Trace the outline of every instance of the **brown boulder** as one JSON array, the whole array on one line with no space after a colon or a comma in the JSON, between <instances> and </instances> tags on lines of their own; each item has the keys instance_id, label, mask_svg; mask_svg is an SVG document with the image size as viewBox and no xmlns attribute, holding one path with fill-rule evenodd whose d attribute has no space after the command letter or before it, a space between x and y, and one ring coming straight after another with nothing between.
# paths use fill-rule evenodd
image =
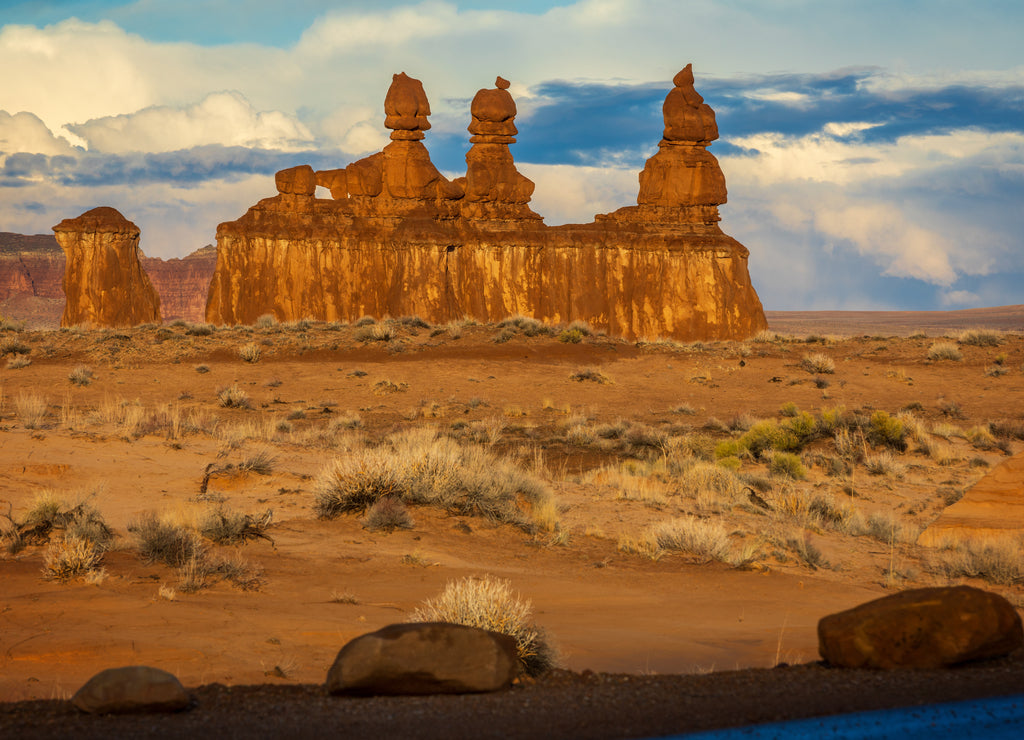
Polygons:
<instances>
[{"instance_id":1,"label":"brown boulder","mask_svg":"<svg viewBox=\"0 0 1024 740\"><path fill-rule=\"evenodd\" d=\"M913 589L865 603L846 611L826 616L818 623L819 651L825 661L837 667L893 669L900 668L937 668L970 661L1000 657L1018 649L1024 642L1021 619L1011 604L1001 596L968 586Z\"/></svg>"},{"instance_id":2,"label":"brown boulder","mask_svg":"<svg viewBox=\"0 0 1024 740\"><path fill-rule=\"evenodd\" d=\"M66 302L61 321L61 326L84 325L104 327L130 326L161 321L159 297L140 262L139 240L140 234L138 227L113 208L100 206L72 219L66 219L53 228L57 240L65 254L66 260L63 282Z\"/></svg>"},{"instance_id":3,"label":"brown boulder","mask_svg":"<svg viewBox=\"0 0 1024 740\"><path fill-rule=\"evenodd\" d=\"M449 693L474 693L495 691L508 687L518 671L515 641L511 637L477 628L445 623L416 623L391 625L352 640L341 649L327 675L326 688L332 694L383 695L415 695Z\"/></svg>"},{"instance_id":4,"label":"brown boulder","mask_svg":"<svg viewBox=\"0 0 1024 740\"><path fill-rule=\"evenodd\" d=\"M175 675L159 669L145 666L129 666L104 670L94 676L75 693L71 700L78 709L93 714L112 714L158 712L173 712L186 708L191 700Z\"/></svg>"},{"instance_id":5,"label":"brown boulder","mask_svg":"<svg viewBox=\"0 0 1024 740\"><path fill-rule=\"evenodd\" d=\"M314 196L317 184L317 177L312 167L308 165L301 165L280 171L275 174L275 184L279 193L283 194L305 196Z\"/></svg>"}]
</instances>

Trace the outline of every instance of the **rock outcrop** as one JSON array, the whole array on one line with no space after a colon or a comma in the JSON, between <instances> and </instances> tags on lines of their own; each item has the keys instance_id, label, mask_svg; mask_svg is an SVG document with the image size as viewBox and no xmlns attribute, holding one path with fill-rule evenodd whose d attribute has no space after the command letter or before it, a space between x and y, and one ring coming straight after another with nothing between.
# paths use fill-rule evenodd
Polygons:
<instances>
[{"instance_id":1,"label":"rock outcrop","mask_svg":"<svg viewBox=\"0 0 1024 740\"><path fill-rule=\"evenodd\" d=\"M945 543L966 540L1016 539L1024 528L1024 453L1019 453L1002 463L967 490L961 499L944 510L918 537L918 544L929 546L940 546Z\"/></svg>"},{"instance_id":2,"label":"rock outcrop","mask_svg":"<svg viewBox=\"0 0 1024 740\"><path fill-rule=\"evenodd\" d=\"M509 687L518 670L515 640L509 636L473 627L444 623L413 623L391 625L352 640L341 649L328 673L326 687L330 694L377 695L410 695L490 692Z\"/></svg>"},{"instance_id":3,"label":"rock outcrop","mask_svg":"<svg viewBox=\"0 0 1024 740\"><path fill-rule=\"evenodd\" d=\"M188 695L175 675L159 669L146 666L127 666L103 670L94 676L75 693L71 700L78 709L93 714L114 714L180 711L191 703Z\"/></svg>"},{"instance_id":4,"label":"rock outcrop","mask_svg":"<svg viewBox=\"0 0 1024 740\"><path fill-rule=\"evenodd\" d=\"M318 172L305 165L277 173L278 196L262 200L238 220L219 225L217 265L210 287L205 320L219 324L251 323L265 313L281 319L354 320L364 315L417 315L436 324L467 316L489 321L519 314L554 323L582 320L611 334L628 338L663 336L684 340L745 338L766 326L763 310L749 279L746 249L719 229L718 206L726 201L724 176L706 146L718 135L713 111L696 92L689 66L678 75L664 105L665 133L659 150L642 172L637 205L599 216L590 224L549 227L528 207L535 185L517 170L510 149L516 134L516 107L507 81L499 77L494 88L480 90L472 100L466 175L449 182L433 165L422 140L429 127L429 104L420 82L403 74L396 75L385 99L385 124L393 139L382 151L339 169ZM330 200L315 197L315 183L331 191Z\"/></svg>"},{"instance_id":5,"label":"rock outcrop","mask_svg":"<svg viewBox=\"0 0 1024 740\"><path fill-rule=\"evenodd\" d=\"M140 233L138 227L113 208L99 206L73 219L66 219L52 229L66 257L63 286L67 302L60 322L62 326L82 325L100 327L121 327L161 321L159 297L141 265L138 245Z\"/></svg>"},{"instance_id":6,"label":"rock outcrop","mask_svg":"<svg viewBox=\"0 0 1024 740\"><path fill-rule=\"evenodd\" d=\"M1000 595L967 586L913 589L871 601L846 611L826 616L818 623L819 651L825 662L838 667L888 669L901 668L937 668L970 661L1000 657L1020 648L1024 642L1021 619L1011 604Z\"/></svg>"}]
</instances>

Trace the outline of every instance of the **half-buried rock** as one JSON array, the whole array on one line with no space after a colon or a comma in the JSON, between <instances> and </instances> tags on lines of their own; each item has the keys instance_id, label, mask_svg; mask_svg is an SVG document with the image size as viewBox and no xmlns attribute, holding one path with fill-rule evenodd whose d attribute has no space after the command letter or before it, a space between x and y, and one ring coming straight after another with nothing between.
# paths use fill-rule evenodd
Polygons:
<instances>
[{"instance_id":1,"label":"half-buried rock","mask_svg":"<svg viewBox=\"0 0 1024 740\"><path fill-rule=\"evenodd\" d=\"M159 712L173 712L186 708L190 701L188 694L174 675L160 669L146 666L128 666L103 670L94 676L76 692L71 701L80 710L94 714L113 714Z\"/></svg>"},{"instance_id":2,"label":"half-buried rock","mask_svg":"<svg viewBox=\"0 0 1024 740\"><path fill-rule=\"evenodd\" d=\"M938 668L970 661L1001 657L1019 648L1024 642L1021 618L1011 604L1001 596L968 586L913 589L865 603L846 611L826 616L818 623L819 651L825 661L836 667L893 669L900 668Z\"/></svg>"},{"instance_id":3,"label":"half-buried rock","mask_svg":"<svg viewBox=\"0 0 1024 740\"><path fill-rule=\"evenodd\" d=\"M327 675L326 689L332 694L379 695L411 695L490 692L509 687L518 670L515 641L509 636L477 628L445 623L414 623L391 625L352 640L341 649Z\"/></svg>"}]
</instances>

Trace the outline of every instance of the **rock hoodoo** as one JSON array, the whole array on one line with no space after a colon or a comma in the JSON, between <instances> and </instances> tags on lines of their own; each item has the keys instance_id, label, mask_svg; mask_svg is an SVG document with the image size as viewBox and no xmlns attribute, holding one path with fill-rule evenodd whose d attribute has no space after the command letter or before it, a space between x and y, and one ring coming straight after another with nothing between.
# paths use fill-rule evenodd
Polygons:
<instances>
[{"instance_id":1,"label":"rock hoodoo","mask_svg":"<svg viewBox=\"0 0 1024 740\"><path fill-rule=\"evenodd\" d=\"M140 229L114 208L99 206L73 219L66 219L52 229L66 257L63 285L66 301L60 326L84 325L100 327L121 327L161 321L159 297L141 265L139 247Z\"/></svg>"},{"instance_id":2,"label":"rock hoodoo","mask_svg":"<svg viewBox=\"0 0 1024 740\"><path fill-rule=\"evenodd\" d=\"M593 223L549 227L528 207L535 185L517 170L510 147L516 141L516 106L507 81L498 76L494 88L479 90L471 103L466 175L450 181L435 168L422 141L431 109L421 83L403 73L395 76L385 99L385 126L391 130L391 141L382 151L338 169L317 172L304 165L277 173L277 196L260 201L238 220L219 225L217 266L209 290L206 318L211 323L249 323L269 312L281 319L354 320L363 315L417 315L436 324L465 316L492 321L517 313L555 323L581 319L608 333L628 338L665 336L683 340L744 338L767 326L763 311L749 278L746 248L720 230L718 206L726 201L725 177L707 145L718 136L714 113L695 90L690 66L677 75L664 105L665 131L659 150L641 173L637 205L596 217ZM317 184L331 191L331 200L314 197Z\"/></svg>"}]
</instances>

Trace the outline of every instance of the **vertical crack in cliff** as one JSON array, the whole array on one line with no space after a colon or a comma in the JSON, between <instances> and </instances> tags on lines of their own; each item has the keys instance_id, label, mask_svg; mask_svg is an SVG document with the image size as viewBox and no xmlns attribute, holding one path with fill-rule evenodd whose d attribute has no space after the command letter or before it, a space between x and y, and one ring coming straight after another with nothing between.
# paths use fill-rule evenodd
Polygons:
<instances>
[{"instance_id":1,"label":"vertical crack in cliff","mask_svg":"<svg viewBox=\"0 0 1024 740\"><path fill-rule=\"evenodd\" d=\"M18 253L18 259L20 264L29 283L31 290L31 295L38 298L39 294L36 288L35 281L29 268L24 260L23 253Z\"/></svg>"},{"instance_id":2,"label":"vertical crack in cliff","mask_svg":"<svg viewBox=\"0 0 1024 740\"><path fill-rule=\"evenodd\" d=\"M441 258L444 266L444 300L447 307L450 319L456 319L462 317L464 313L459 302L457 293L452 282L452 271L449 264L449 257L456 254L456 250L459 249L459 245L448 245L441 254Z\"/></svg>"}]
</instances>

